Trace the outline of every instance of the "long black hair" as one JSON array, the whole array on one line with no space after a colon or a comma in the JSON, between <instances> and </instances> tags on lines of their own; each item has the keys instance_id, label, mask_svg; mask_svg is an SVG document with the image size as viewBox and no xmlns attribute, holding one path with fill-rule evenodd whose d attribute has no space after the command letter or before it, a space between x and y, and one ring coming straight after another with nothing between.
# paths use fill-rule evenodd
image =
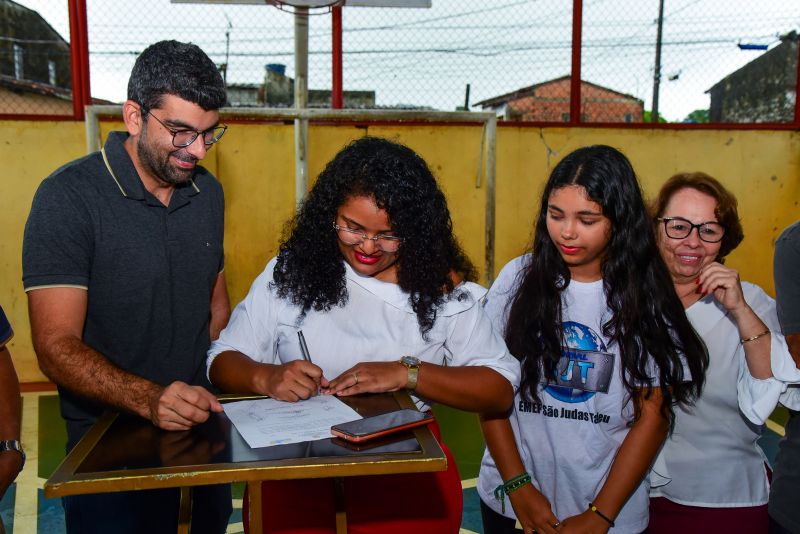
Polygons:
<instances>
[{"instance_id":1,"label":"long black hair","mask_svg":"<svg viewBox=\"0 0 800 534\"><path fill-rule=\"evenodd\" d=\"M410 303L417 316L421 332L424 336L435 323L437 309L454 288L456 280L476 280L475 269L457 243L445 197L424 160L409 148L382 138L364 137L348 145L328 163L297 212L280 247L274 274L274 282L280 296L301 307L304 315L307 310L326 311L345 304L348 298L344 266L333 224L340 206L349 198L362 196L372 198L378 207L387 212L392 230L404 239L397 253L398 281L400 288L409 294Z\"/></svg>"},{"instance_id":2,"label":"long black hair","mask_svg":"<svg viewBox=\"0 0 800 534\"><path fill-rule=\"evenodd\" d=\"M538 386L541 380L554 381L557 365L562 353L563 330L561 293L570 282L570 271L548 234L546 223L549 198L555 190L568 186L583 187L589 198L601 206L603 214L611 223L610 238L602 262L603 286L612 318L602 326L603 335L618 346L623 370L624 385L634 402L639 402L642 388L648 390L657 380L663 396L662 414L673 422L673 403L690 403L701 391L708 362L705 345L690 324L657 248L652 226L634 170L625 156L613 147L599 145L581 148L567 155L553 170L543 192L534 234L530 261L520 274L518 290L510 304L505 338L510 352L522 361L523 375L521 389L526 397L539 401ZM658 376L653 378L649 357L657 368ZM691 376L684 376L682 360L687 363Z\"/></svg>"}]
</instances>

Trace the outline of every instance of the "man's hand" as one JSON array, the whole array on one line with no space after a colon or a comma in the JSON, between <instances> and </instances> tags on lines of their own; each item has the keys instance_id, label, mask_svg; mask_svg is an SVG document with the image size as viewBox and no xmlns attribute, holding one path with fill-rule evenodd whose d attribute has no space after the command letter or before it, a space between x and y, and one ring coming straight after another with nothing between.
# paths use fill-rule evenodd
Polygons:
<instances>
[{"instance_id":1,"label":"man's hand","mask_svg":"<svg viewBox=\"0 0 800 534\"><path fill-rule=\"evenodd\" d=\"M186 430L207 420L211 412L222 412L223 408L214 395L201 386L191 386L183 382L177 381L154 392L149 399L150 419L154 425L165 430Z\"/></svg>"},{"instance_id":2,"label":"man's hand","mask_svg":"<svg viewBox=\"0 0 800 534\"><path fill-rule=\"evenodd\" d=\"M2 498L8 488L15 479L22 467L22 456L16 451L6 451L0 454L0 500Z\"/></svg>"}]
</instances>

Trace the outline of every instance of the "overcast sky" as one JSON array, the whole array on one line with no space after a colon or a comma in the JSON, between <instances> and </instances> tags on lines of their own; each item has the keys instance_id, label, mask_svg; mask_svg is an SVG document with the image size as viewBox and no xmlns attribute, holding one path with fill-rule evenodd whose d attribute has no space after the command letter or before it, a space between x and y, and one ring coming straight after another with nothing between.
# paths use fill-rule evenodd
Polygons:
<instances>
[{"instance_id":1,"label":"overcast sky","mask_svg":"<svg viewBox=\"0 0 800 534\"><path fill-rule=\"evenodd\" d=\"M572 0L434 0L432 9L344 8L344 89L376 90L378 105L414 104L449 110L464 104L466 84L471 84L470 104L570 73ZM218 63L228 63L228 83L261 83L266 63L286 63L288 75L293 76L293 15L268 6L170 4L169 0L88 0L92 95L114 101L124 100L128 74L135 57L148 43L168 37L197 43ZM800 0L665 0L660 109L668 120L682 120L691 110L708 107L707 88L764 52L739 50L738 43L776 45L779 36L800 27ZM585 0L584 9L582 78L644 100L646 109L651 108L658 0ZM310 17L310 88L329 89L331 82L331 45L330 14ZM66 0L14 0L40 13L69 41Z\"/></svg>"}]
</instances>

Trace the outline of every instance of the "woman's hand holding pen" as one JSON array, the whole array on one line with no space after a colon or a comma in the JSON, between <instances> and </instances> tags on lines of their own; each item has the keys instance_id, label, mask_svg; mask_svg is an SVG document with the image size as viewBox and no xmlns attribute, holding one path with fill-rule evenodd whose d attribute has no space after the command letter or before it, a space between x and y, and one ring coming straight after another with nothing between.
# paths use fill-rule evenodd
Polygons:
<instances>
[{"instance_id":1,"label":"woman's hand holding pen","mask_svg":"<svg viewBox=\"0 0 800 534\"><path fill-rule=\"evenodd\" d=\"M323 376L322 369L312 363L305 360L295 360L285 364L277 365L263 364L257 372L259 376L255 377L255 383L259 384L256 391L278 400L293 402L311 397L317 394L321 388L328 388L328 382Z\"/></svg>"}]
</instances>

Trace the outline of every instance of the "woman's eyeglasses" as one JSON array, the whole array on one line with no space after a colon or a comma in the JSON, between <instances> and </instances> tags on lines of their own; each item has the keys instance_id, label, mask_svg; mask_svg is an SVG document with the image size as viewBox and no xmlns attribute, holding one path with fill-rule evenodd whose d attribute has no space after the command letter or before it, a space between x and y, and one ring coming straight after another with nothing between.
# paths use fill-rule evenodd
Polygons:
<instances>
[{"instance_id":1,"label":"woman's eyeglasses","mask_svg":"<svg viewBox=\"0 0 800 534\"><path fill-rule=\"evenodd\" d=\"M333 227L337 232L339 238L344 244L352 246L360 244L367 240L372 240L377 248L385 252L396 252L403 241L401 237L378 234L372 237L367 236L364 232L338 225L334 221Z\"/></svg>"},{"instance_id":2,"label":"woman's eyeglasses","mask_svg":"<svg viewBox=\"0 0 800 534\"><path fill-rule=\"evenodd\" d=\"M702 241L710 243L717 243L723 239L725 232L725 227L721 224L715 221L711 221L695 224L685 218L679 217L668 217L664 218L657 218L658 221L663 222L666 235L671 238L676 239L683 239L688 237L695 228L698 232L698 236Z\"/></svg>"}]
</instances>

